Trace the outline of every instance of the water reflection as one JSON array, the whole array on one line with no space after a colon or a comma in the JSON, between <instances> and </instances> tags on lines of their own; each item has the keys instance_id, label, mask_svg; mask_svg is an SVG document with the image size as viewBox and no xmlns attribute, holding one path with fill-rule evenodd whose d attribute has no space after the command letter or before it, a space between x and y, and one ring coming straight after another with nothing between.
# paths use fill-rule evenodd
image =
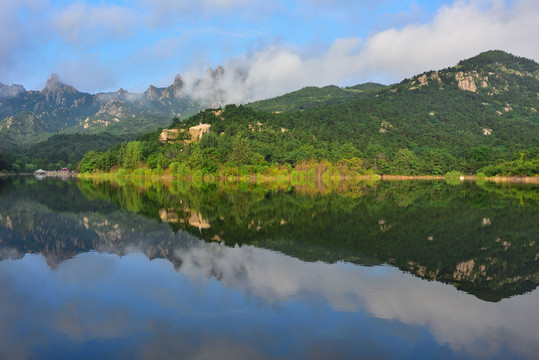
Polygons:
<instances>
[{"instance_id":1,"label":"water reflection","mask_svg":"<svg viewBox=\"0 0 539 360\"><path fill-rule=\"evenodd\" d=\"M20 179L0 180L0 277L0 358L152 358L169 357L196 358L408 358L534 358L539 350L539 314L535 310L539 297L537 267L537 209L532 189L467 185L457 187L441 184L357 185L334 192L300 194L293 189L270 189L258 187L220 188L214 185L164 187L159 185L141 186L28 180Z\"/></svg>"},{"instance_id":2,"label":"water reflection","mask_svg":"<svg viewBox=\"0 0 539 360\"><path fill-rule=\"evenodd\" d=\"M149 260L141 254L131 254L121 257L111 254L87 253L61 263L53 271L42 256L28 255L18 260L0 262L0 284L2 304L0 310L1 356L7 358L26 358L36 355L46 358L70 357L66 347L74 354L84 354L92 344L100 344L86 356L107 358L173 356L180 354L187 358L235 356L240 358L309 357L315 355L354 358L359 354L365 356L398 357L425 352L425 356L487 358L519 355L531 359L538 351L539 314L535 310L539 295L539 291L494 303L487 303L444 284L426 282L387 266L370 268L347 264L304 263L289 256L250 246L231 248L202 243L180 254L183 263L178 273L167 260ZM218 272L220 281L213 277Z\"/></svg>"},{"instance_id":3,"label":"water reflection","mask_svg":"<svg viewBox=\"0 0 539 360\"><path fill-rule=\"evenodd\" d=\"M449 185L442 182L399 182L338 184L333 188L306 185L270 188L245 184L209 184L175 183L168 186L153 183L123 184L80 182L79 187L88 198L107 200L127 210L166 222L174 231L183 230L207 241L222 241L229 246L237 244L248 244L276 250L304 260L329 262L346 261L366 265L389 263L423 278L450 283L485 300L494 301L533 290L539 282L539 263L536 257L539 246L535 241L539 228L537 187L532 185L504 186L486 183Z\"/></svg>"}]
</instances>

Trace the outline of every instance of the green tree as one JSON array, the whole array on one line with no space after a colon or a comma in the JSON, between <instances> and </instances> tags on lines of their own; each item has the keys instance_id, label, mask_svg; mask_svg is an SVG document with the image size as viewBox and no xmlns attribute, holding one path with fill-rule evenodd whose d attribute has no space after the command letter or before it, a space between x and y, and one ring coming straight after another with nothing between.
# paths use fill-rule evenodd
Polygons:
<instances>
[{"instance_id":1,"label":"green tree","mask_svg":"<svg viewBox=\"0 0 539 360\"><path fill-rule=\"evenodd\" d=\"M127 169L134 169L139 165L142 158L142 146L140 141L133 141L126 144L122 159L122 166Z\"/></svg>"},{"instance_id":2,"label":"green tree","mask_svg":"<svg viewBox=\"0 0 539 360\"><path fill-rule=\"evenodd\" d=\"M237 136L234 142L232 147L232 151L229 158L231 162L237 166L248 165L252 165L253 153L251 146L249 141L243 137Z\"/></svg>"},{"instance_id":3,"label":"green tree","mask_svg":"<svg viewBox=\"0 0 539 360\"><path fill-rule=\"evenodd\" d=\"M408 149L399 149L397 152L393 161L392 172L396 174L408 175L412 175L417 174L420 167L419 161L413 152Z\"/></svg>"}]
</instances>

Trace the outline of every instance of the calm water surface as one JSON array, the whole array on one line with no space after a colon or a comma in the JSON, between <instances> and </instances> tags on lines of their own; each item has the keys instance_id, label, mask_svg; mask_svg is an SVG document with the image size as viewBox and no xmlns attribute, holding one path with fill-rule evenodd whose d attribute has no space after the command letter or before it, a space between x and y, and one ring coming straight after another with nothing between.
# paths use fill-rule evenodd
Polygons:
<instances>
[{"instance_id":1,"label":"calm water surface","mask_svg":"<svg viewBox=\"0 0 539 360\"><path fill-rule=\"evenodd\" d=\"M393 182L272 186L199 184L120 184L24 178L0 178L0 359L144 358L234 358L238 359L291 358L450 358L536 358L539 351L539 188L527 185L498 185L486 183Z\"/></svg>"}]
</instances>

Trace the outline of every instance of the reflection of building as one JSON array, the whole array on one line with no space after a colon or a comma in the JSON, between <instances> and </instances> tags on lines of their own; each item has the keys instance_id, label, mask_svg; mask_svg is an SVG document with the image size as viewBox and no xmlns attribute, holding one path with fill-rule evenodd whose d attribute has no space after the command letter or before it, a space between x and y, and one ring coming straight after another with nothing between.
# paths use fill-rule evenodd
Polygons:
<instances>
[{"instance_id":1,"label":"reflection of building","mask_svg":"<svg viewBox=\"0 0 539 360\"><path fill-rule=\"evenodd\" d=\"M46 176L46 171L41 169L34 171L34 176L39 179L44 179Z\"/></svg>"},{"instance_id":2,"label":"reflection of building","mask_svg":"<svg viewBox=\"0 0 539 360\"><path fill-rule=\"evenodd\" d=\"M200 229L206 229L210 228L210 224L208 220L204 219L201 214L187 208L180 211L183 213L190 213L190 216L188 220L188 224L194 227L198 227ZM179 223L183 224L186 222L184 218L179 218L178 215L177 210L170 208L171 209L161 208L159 212L160 217L163 222L172 223Z\"/></svg>"}]
</instances>

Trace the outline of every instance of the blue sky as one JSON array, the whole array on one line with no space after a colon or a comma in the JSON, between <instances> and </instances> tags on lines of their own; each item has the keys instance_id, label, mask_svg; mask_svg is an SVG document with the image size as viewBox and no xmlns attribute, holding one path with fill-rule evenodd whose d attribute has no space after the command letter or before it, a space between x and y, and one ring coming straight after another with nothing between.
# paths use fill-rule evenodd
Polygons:
<instances>
[{"instance_id":1,"label":"blue sky","mask_svg":"<svg viewBox=\"0 0 539 360\"><path fill-rule=\"evenodd\" d=\"M239 102L276 95L310 85L347 85L368 81L391 83L427 70L444 68L488 49L501 49L539 61L539 49L535 34L539 34L539 2L535 0L373 0L281 0L277 1L247 0L142 0L128 1L118 0L86 1L0 0L0 82L21 84L28 89L41 89L52 73L56 73L64 82L86 92L112 91L123 88L133 92L143 92L149 85L164 86L170 85L177 73L188 79L203 76L207 68L223 65L230 74L243 73L247 92L242 90L230 97L231 101ZM225 84L232 90L238 87L232 75Z\"/></svg>"}]
</instances>

